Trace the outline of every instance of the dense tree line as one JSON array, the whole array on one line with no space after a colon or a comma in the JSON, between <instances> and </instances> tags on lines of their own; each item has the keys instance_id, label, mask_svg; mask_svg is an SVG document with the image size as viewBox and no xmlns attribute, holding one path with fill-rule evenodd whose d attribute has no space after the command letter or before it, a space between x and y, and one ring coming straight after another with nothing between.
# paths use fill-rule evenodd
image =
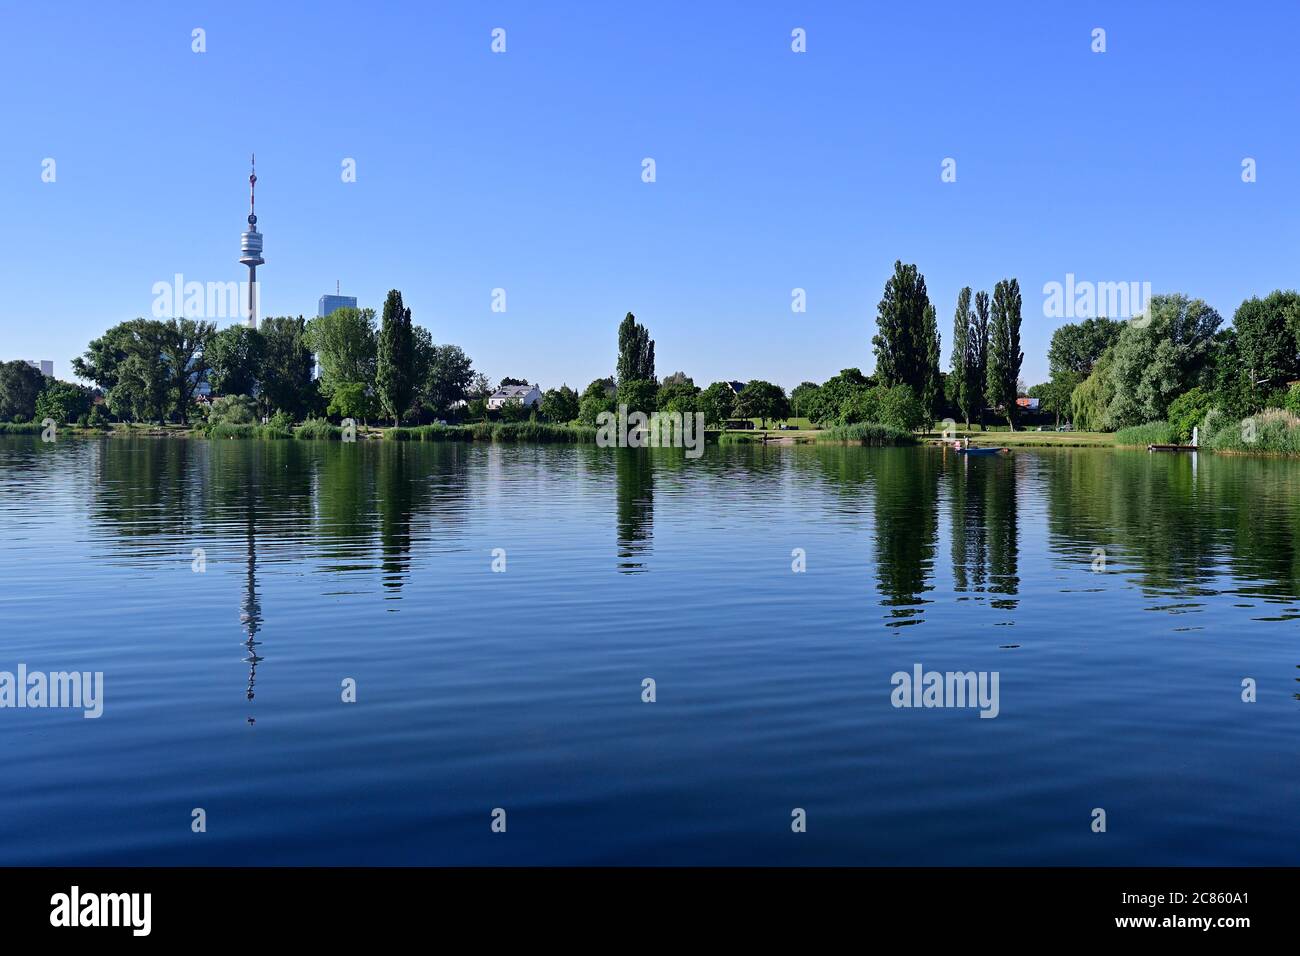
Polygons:
<instances>
[{"instance_id":1,"label":"dense tree line","mask_svg":"<svg viewBox=\"0 0 1300 956\"><path fill-rule=\"evenodd\" d=\"M1225 327L1219 313L1203 301L1178 293L1153 296L1144 313L1126 321L1096 318L1062 326L1054 332L1048 354L1050 381L1032 389L1057 416L1070 416L1078 429L1110 431L1157 422L1168 423L1173 440L1188 441L1193 428L1204 424L1212 409L1220 421L1237 422L1270 409L1300 417L1300 297L1293 291L1277 291L1244 301L1235 312L1231 326ZM1300 421L1287 426L1300 430Z\"/></svg>"},{"instance_id":2,"label":"dense tree line","mask_svg":"<svg viewBox=\"0 0 1300 956\"><path fill-rule=\"evenodd\" d=\"M1020 343L1023 298L1016 278L997 281L991 294L964 287L956 299L948 373L941 371L942 353L936 311L917 265L896 262L878 304L872 375L850 367L823 383L803 382L789 393L769 381L715 382L702 389L683 371L656 378L654 339L630 311L618 325L614 374L594 380L580 393L566 385L546 390L534 408L513 401L489 411L491 384L457 345L434 343L431 332L415 323L398 290L389 291L379 323L373 309L342 308L322 318L272 317L255 330L241 325L221 329L197 319L133 319L110 328L71 363L76 374L95 388L47 379L25 362L0 362L0 420L98 424L107 420L188 423L204 408L195 398L208 386L216 397L210 414L245 419L332 417L417 423L441 419L570 422L593 423L605 411L701 413L711 428L735 419L755 419L763 425L796 416L821 426L879 423L905 429L928 428L942 416L983 423L990 412L1016 427L1023 355ZM1155 295L1142 315L1126 321L1094 317L1056 328L1048 351L1049 379L1029 390L1045 411L1086 430L1110 430L1163 421L1183 439L1213 411L1222 420L1240 420L1271 408L1300 417L1300 294L1279 290L1241 303L1229 327L1207 303L1181 294ZM506 376L500 385L526 385L525 380Z\"/></svg>"}]
</instances>

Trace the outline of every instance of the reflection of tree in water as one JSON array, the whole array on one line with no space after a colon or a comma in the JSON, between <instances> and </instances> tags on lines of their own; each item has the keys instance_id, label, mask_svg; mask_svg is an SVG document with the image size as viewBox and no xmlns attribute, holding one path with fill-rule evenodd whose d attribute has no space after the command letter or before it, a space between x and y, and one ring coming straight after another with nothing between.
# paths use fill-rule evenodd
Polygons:
<instances>
[{"instance_id":1,"label":"reflection of tree in water","mask_svg":"<svg viewBox=\"0 0 1300 956\"><path fill-rule=\"evenodd\" d=\"M976 468L976 478L972 481L971 466L984 464L953 455L955 461L950 464L951 563L955 593L982 593L988 589L988 534L985 497L976 483L985 469Z\"/></svg>"},{"instance_id":2,"label":"reflection of tree in water","mask_svg":"<svg viewBox=\"0 0 1300 956\"><path fill-rule=\"evenodd\" d=\"M1206 454L1198 456L1116 451L1064 456L1046 470L1050 548L1070 561L1088 562L1093 548L1106 547L1114 569L1133 576L1142 587L1161 594L1202 595L1218 593L1224 570L1238 580L1235 593L1281 603L1295 602L1300 594L1300 509L1296 509L1297 464L1293 461Z\"/></svg>"},{"instance_id":3,"label":"reflection of tree in water","mask_svg":"<svg viewBox=\"0 0 1300 956\"><path fill-rule=\"evenodd\" d=\"M183 440L114 438L100 443L96 475L90 507L92 518L112 525L113 540L135 536L186 535L193 526L201 487L195 476L207 459L207 444Z\"/></svg>"},{"instance_id":4,"label":"reflection of tree in water","mask_svg":"<svg viewBox=\"0 0 1300 956\"><path fill-rule=\"evenodd\" d=\"M1087 567L1091 563L1094 548L1105 548L1111 569L1135 573L1144 588L1198 591L1213 575L1213 526L1198 520L1191 492L1190 456L1160 456L1116 451L1104 453L1078 454L1059 459L1046 472L1050 548Z\"/></svg>"},{"instance_id":5,"label":"reflection of tree in water","mask_svg":"<svg viewBox=\"0 0 1300 956\"><path fill-rule=\"evenodd\" d=\"M962 456L947 456L950 460L952 531L951 559L955 591L1004 595L989 602L994 608L1012 609L1018 606L1018 526L1016 461L1008 458L973 459Z\"/></svg>"},{"instance_id":6,"label":"reflection of tree in water","mask_svg":"<svg viewBox=\"0 0 1300 956\"><path fill-rule=\"evenodd\" d=\"M419 448L408 451L408 442L383 442L379 448L376 462L382 583L383 587L395 593L401 589L405 576L409 574L412 548L412 522L417 506L417 496L424 492L428 484L427 477L418 473L411 460L419 453Z\"/></svg>"},{"instance_id":7,"label":"reflection of tree in water","mask_svg":"<svg viewBox=\"0 0 1300 956\"><path fill-rule=\"evenodd\" d=\"M875 478L875 538L879 586L883 605L891 609L887 627L921 623L924 604L930 602L921 595L933 589L932 576L938 528L937 508L939 467L937 457L927 449L882 449L864 454L867 469Z\"/></svg>"},{"instance_id":8,"label":"reflection of tree in water","mask_svg":"<svg viewBox=\"0 0 1300 956\"><path fill-rule=\"evenodd\" d=\"M649 552L652 537L654 468L651 452L643 449L615 449L617 528L619 567L625 574L646 570L640 559Z\"/></svg>"}]
</instances>

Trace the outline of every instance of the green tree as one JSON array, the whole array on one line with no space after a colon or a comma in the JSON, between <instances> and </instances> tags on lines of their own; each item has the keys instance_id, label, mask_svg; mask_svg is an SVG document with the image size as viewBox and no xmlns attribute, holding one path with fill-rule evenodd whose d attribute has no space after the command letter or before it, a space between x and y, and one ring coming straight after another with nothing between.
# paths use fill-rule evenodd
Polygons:
<instances>
[{"instance_id":1,"label":"green tree","mask_svg":"<svg viewBox=\"0 0 1300 956\"><path fill-rule=\"evenodd\" d=\"M174 406L174 415L179 422L186 423L196 390L206 379L209 369L205 353L206 347L216 333L215 323L185 318L174 318L162 323L162 342L161 355L169 374L169 389Z\"/></svg>"},{"instance_id":2,"label":"green tree","mask_svg":"<svg viewBox=\"0 0 1300 956\"><path fill-rule=\"evenodd\" d=\"M943 381L941 369L941 338L937 325L937 316L934 304L927 304L924 311L923 340L925 347L925 359L924 376L920 394L922 406L931 423L940 416L941 407L943 399Z\"/></svg>"},{"instance_id":3,"label":"green tree","mask_svg":"<svg viewBox=\"0 0 1300 956\"><path fill-rule=\"evenodd\" d=\"M1216 333L1222 321L1218 313L1201 300L1193 300L1182 294L1152 296L1146 317L1130 323L1123 329L1115 346L1112 375L1114 390L1108 415L1117 428L1167 419L1169 404L1174 398L1207 379Z\"/></svg>"},{"instance_id":4,"label":"green tree","mask_svg":"<svg viewBox=\"0 0 1300 956\"><path fill-rule=\"evenodd\" d=\"M1216 405L1229 418L1241 420L1259 409L1259 394L1242 371L1243 366L1236 329L1230 326L1221 329L1216 333L1211 347L1208 367L1203 377L1210 382Z\"/></svg>"},{"instance_id":5,"label":"green tree","mask_svg":"<svg viewBox=\"0 0 1300 956\"><path fill-rule=\"evenodd\" d=\"M1300 295L1293 291L1276 290L1262 299L1255 297L1243 302L1236 311L1233 322L1236 331L1241 374L1254 411L1264 404L1267 393L1285 386L1287 382L1300 378L1300 349L1297 344L1296 331L1300 326Z\"/></svg>"},{"instance_id":6,"label":"green tree","mask_svg":"<svg viewBox=\"0 0 1300 956\"><path fill-rule=\"evenodd\" d=\"M377 402L365 384L360 382L344 382L337 385L330 397L327 409L327 415L343 418L349 418L359 421L363 424L378 414Z\"/></svg>"},{"instance_id":7,"label":"green tree","mask_svg":"<svg viewBox=\"0 0 1300 956\"><path fill-rule=\"evenodd\" d=\"M878 423L882 421L881 408L881 398L886 390L878 386L858 388L841 402L835 419L837 424L848 425L869 422Z\"/></svg>"},{"instance_id":8,"label":"green tree","mask_svg":"<svg viewBox=\"0 0 1300 956\"><path fill-rule=\"evenodd\" d=\"M989 358L990 302L988 292L978 291L974 299L975 305L970 344L974 361L974 393L973 404L979 410L982 427L984 423L984 410L986 406L983 396L986 382Z\"/></svg>"},{"instance_id":9,"label":"green tree","mask_svg":"<svg viewBox=\"0 0 1300 956\"><path fill-rule=\"evenodd\" d=\"M578 419L580 402L577 392L570 388L565 383L558 388L548 389L543 395L539 410L542 417L547 421L562 424Z\"/></svg>"},{"instance_id":10,"label":"green tree","mask_svg":"<svg viewBox=\"0 0 1300 956\"><path fill-rule=\"evenodd\" d=\"M31 419L35 413L37 400L45 386L44 378L41 372L24 361L16 360L0 364L0 419L11 421L17 416L25 421Z\"/></svg>"},{"instance_id":11,"label":"green tree","mask_svg":"<svg viewBox=\"0 0 1300 956\"><path fill-rule=\"evenodd\" d=\"M510 423L520 422L528 418L528 410L519 398L513 397L508 399L500 405L497 411L499 419L503 422Z\"/></svg>"},{"instance_id":12,"label":"green tree","mask_svg":"<svg viewBox=\"0 0 1300 956\"><path fill-rule=\"evenodd\" d=\"M400 290L390 290L383 309L376 354L375 391L384 413L397 425L410 406L415 395L415 339L412 329L411 310L404 306Z\"/></svg>"},{"instance_id":13,"label":"green tree","mask_svg":"<svg viewBox=\"0 0 1300 956\"><path fill-rule=\"evenodd\" d=\"M627 405L629 412L640 412L647 415L656 410L657 386L655 380L639 379L619 380L617 388L617 405Z\"/></svg>"},{"instance_id":14,"label":"green tree","mask_svg":"<svg viewBox=\"0 0 1300 956\"><path fill-rule=\"evenodd\" d=\"M93 403L89 389L81 385L55 380L44 382L44 390L37 396L34 412L32 416L34 420L41 421L48 417L59 424L75 423L84 417L88 416Z\"/></svg>"},{"instance_id":15,"label":"green tree","mask_svg":"<svg viewBox=\"0 0 1300 956\"><path fill-rule=\"evenodd\" d=\"M889 387L881 387L877 388L879 421L888 426L904 430L913 431L925 425L928 414L922 406L914 391L905 385L899 384Z\"/></svg>"},{"instance_id":16,"label":"green tree","mask_svg":"<svg viewBox=\"0 0 1300 956\"><path fill-rule=\"evenodd\" d=\"M872 388L875 383L873 379L864 375L857 367L842 370L839 374L829 379L821 386L810 410L809 417L813 422L825 424L836 423L844 423L844 411L846 403L853 399L859 392Z\"/></svg>"},{"instance_id":17,"label":"green tree","mask_svg":"<svg viewBox=\"0 0 1300 956\"><path fill-rule=\"evenodd\" d=\"M762 427L766 429L768 419L781 420L789 417L790 411L788 399L783 389L772 383L761 380L749 381L738 398L738 415L745 418L759 418Z\"/></svg>"},{"instance_id":18,"label":"green tree","mask_svg":"<svg viewBox=\"0 0 1300 956\"><path fill-rule=\"evenodd\" d=\"M980 383L977 378L979 358L975 327L975 315L971 308L972 289L966 286L960 291L954 318L953 349L951 359L953 401L957 405L964 417L967 430L970 426L971 413L979 401Z\"/></svg>"},{"instance_id":19,"label":"green tree","mask_svg":"<svg viewBox=\"0 0 1300 956\"><path fill-rule=\"evenodd\" d=\"M74 372L79 378L94 382L106 393L118 384L119 366L128 358L134 337L132 322L124 322L110 328L100 337L91 341L84 355L73 359L71 363Z\"/></svg>"},{"instance_id":20,"label":"green tree","mask_svg":"<svg viewBox=\"0 0 1300 956\"><path fill-rule=\"evenodd\" d=\"M1027 393L1030 397L1039 398L1042 411L1055 413L1057 427L1059 428L1062 414L1070 414L1073 393L1082 380L1076 372L1066 370L1054 373L1048 382L1031 387Z\"/></svg>"},{"instance_id":21,"label":"green tree","mask_svg":"<svg viewBox=\"0 0 1300 956\"><path fill-rule=\"evenodd\" d=\"M592 381L583 392L579 404L579 420L584 424L594 426L600 413L616 411L617 391L613 377L607 377Z\"/></svg>"},{"instance_id":22,"label":"green tree","mask_svg":"<svg viewBox=\"0 0 1300 956\"><path fill-rule=\"evenodd\" d=\"M922 395L928 381L931 344L928 340L926 311L929 303L925 280L914 264L905 265L898 259L878 307L877 323L878 331L872 340L876 358L876 373L881 383L887 386L904 383L918 395Z\"/></svg>"},{"instance_id":23,"label":"green tree","mask_svg":"<svg viewBox=\"0 0 1300 956\"><path fill-rule=\"evenodd\" d=\"M457 402L469 400L475 376L470 358L460 346L448 345L433 346L424 382L424 393L429 406L437 413L445 416Z\"/></svg>"},{"instance_id":24,"label":"green tree","mask_svg":"<svg viewBox=\"0 0 1300 956\"><path fill-rule=\"evenodd\" d=\"M985 399L992 408L1003 408L1010 428L1014 431L1015 425L1017 388L1023 356L1020 346L1020 335L1022 300L1017 279L998 281L994 288L985 389Z\"/></svg>"},{"instance_id":25,"label":"green tree","mask_svg":"<svg viewBox=\"0 0 1300 956\"><path fill-rule=\"evenodd\" d=\"M617 379L620 384L626 381L641 380L655 382L655 367L654 343L645 327L636 322L634 315L630 311L620 325L618 331L618 354L616 370Z\"/></svg>"},{"instance_id":26,"label":"green tree","mask_svg":"<svg viewBox=\"0 0 1300 956\"><path fill-rule=\"evenodd\" d=\"M1114 348L1105 350L1094 364L1091 372L1071 393L1071 411L1076 429L1090 431L1113 431L1116 427L1110 417L1110 407L1114 392L1112 373Z\"/></svg>"},{"instance_id":27,"label":"green tree","mask_svg":"<svg viewBox=\"0 0 1300 956\"><path fill-rule=\"evenodd\" d=\"M1090 374L1094 365L1104 352L1115 344L1126 323L1105 318L1089 318L1080 322L1061 326L1053 332L1048 352L1049 369L1052 373L1063 372L1075 372L1081 380Z\"/></svg>"},{"instance_id":28,"label":"green tree","mask_svg":"<svg viewBox=\"0 0 1300 956\"><path fill-rule=\"evenodd\" d=\"M361 385L363 390L374 384L377 344L375 330L375 315L373 310L344 307L335 310L326 316L312 319L307 326L308 338L320 366L320 387L323 394L329 398L339 386L345 384Z\"/></svg>"},{"instance_id":29,"label":"green tree","mask_svg":"<svg viewBox=\"0 0 1300 956\"><path fill-rule=\"evenodd\" d=\"M260 331L244 325L233 325L214 334L205 351L209 366L208 380L213 392L218 395L253 395L257 388L263 371L265 341Z\"/></svg>"},{"instance_id":30,"label":"green tree","mask_svg":"<svg viewBox=\"0 0 1300 956\"><path fill-rule=\"evenodd\" d=\"M1200 387L1194 387L1176 398L1169 404L1168 420L1174 442L1183 443L1190 441L1194 429L1202 424L1214 402L1214 396L1207 390Z\"/></svg>"},{"instance_id":31,"label":"green tree","mask_svg":"<svg viewBox=\"0 0 1300 956\"><path fill-rule=\"evenodd\" d=\"M316 385L312 377L315 363L307 330L308 323L302 316L268 318L263 321L260 331L264 345L262 372L259 381L259 398L264 412L268 414L276 410L285 411L296 419L302 419L316 407Z\"/></svg>"},{"instance_id":32,"label":"green tree","mask_svg":"<svg viewBox=\"0 0 1300 956\"><path fill-rule=\"evenodd\" d=\"M713 382L701 394L701 409L706 413L706 423L711 424L720 424L736 416L736 401L737 397L728 382Z\"/></svg>"},{"instance_id":33,"label":"green tree","mask_svg":"<svg viewBox=\"0 0 1300 956\"><path fill-rule=\"evenodd\" d=\"M696 397L701 391L688 380L678 380L669 378L660 386L656 395L656 408L661 411L671 411L681 413L692 412L696 411Z\"/></svg>"},{"instance_id":34,"label":"green tree","mask_svg":"<svg viewBox=\"0 0 1300 956\"><path fill-rule=\"evenodd\" d=\"M110 409L120 420L162 422L169 407L169 382L165 367L156 355L149 355L141 351L131 354L119 367L118 382L106 397Z\"/></svg>"},{"instance_id":35,"label":"green tree","mask_svg":"<svg viewBox=\"0 0 1300 956\"><path fill-rule=\"evenodd\" d=\"M89 378L105 389L105 397L111 411L120 419L138 421L161 421L176 402L170 395L175 378L172 363L164 358L165 349L176 351L173 330L162 321L139 318L121 323L107 331L101 338L93 341L83 359L74 359L73 366L78 375Z\"/></svg>"},{"instance_id":36,"label":"green tree","mask_svg":"<svg viewBox=\"0 0 1300 956\"><path fill-rule=\"evenodd\" d=\"M820 394L820 385L805 380L793 389L790 394L790 400L792 416L812 419L812 411L818 406Z\"/></svg>"}]
</instances>

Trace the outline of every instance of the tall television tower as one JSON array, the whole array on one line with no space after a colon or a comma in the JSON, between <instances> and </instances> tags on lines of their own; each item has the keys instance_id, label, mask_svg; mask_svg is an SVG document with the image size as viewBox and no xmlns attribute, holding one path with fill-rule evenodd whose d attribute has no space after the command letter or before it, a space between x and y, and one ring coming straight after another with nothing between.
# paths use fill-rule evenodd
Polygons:
<instances>
[{"instance_id":1,"label":"tall television tower","mask_svg":"<svg viewBox=\"0 0 1300 956\"><path fill-rule=\"evenodd\" d=\"M249 276L247 323L250 328L256 329L258 324L256 267L265 263L262 254L262 235L257 229L257 218L255 214L255 186L257 179L255 172L255 154L251 160L252 168L249 179L250 187L250 212L247 218L249 229L241 234L241 254L239 262L248 266Z\"/></svg>"}]
</instances>

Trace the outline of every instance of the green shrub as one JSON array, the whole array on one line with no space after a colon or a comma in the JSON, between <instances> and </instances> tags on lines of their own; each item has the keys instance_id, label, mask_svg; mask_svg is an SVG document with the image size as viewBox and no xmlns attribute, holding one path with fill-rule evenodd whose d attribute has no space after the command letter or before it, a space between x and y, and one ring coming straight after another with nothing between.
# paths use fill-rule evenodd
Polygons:
<instances>
[{"instance_id":1,"label":"green shrub","mask_svg":"<svg viewBox=\"0 0 1300 956\"><path fill-rule=\"evenodd\" d=\"M525 421L514 423L496 423L480 422L467 425L431 425L392 428L385 431L384 439L395 441L454 441L564 443L595 443L597 428L578 425L565 425Z\"/></svg>"},{"instance_id":2,"label":"green shrub","mask_svg":"<svg viewBox=\"0 0 1300 956\"><path fill-rule=\"evenodd\" d=\"M342 440L342 428L334 425L324 419L316 418L309 418L293 430L294 437L303 440Z\"/></svg>"},{"instance_id":3,"label":"green shrub","mask_svg":"<svg viewBox=\"0 0 1300 956\"><path fill-rule=\"evenodd\" d=\"M1134 446L1145 447L1152 444L1174 444L1172 428L1168 422L1156 421L1140 425L1132 426L1118 430L1115 435L1115 444L1119 446Z\"/></svg>"},{"instance_id":4,"label":"green shrub","mask_svg":"<svg viewBox=\"0 0 1300 956\"><path fill-rule=\"evenodd\" d=\"M1284 409L1266 409L1254 415L1238 420L1215 408L1206 417L1200 444L1214 451L1257 454L1300 455L1300 417Z\"/></svg>"},{"instance_id":5,"label":"green shrub","mask_svg":"<svg viewBox=\"0 0 1300 956\"><path fill-rule=\"evenodd\" d=\"M219 422L208 427L207 433L208 437L215 440L226 439L264 439L273 440L290 439L294 437L292 432L286 429L276 428L272 426L247 423L234 424Z\"/></svg>"},{"instance_id":6,"label":"green shrub","mask_svg":"<svg viewBox=\"0 0 1300 956\"><path fill-rule=\"evenodd\" d=\"M917 440L912 431L878 423L860 423L851 425L840 426L825 430L817 435L817 442L853 444L868 446L898 446L915 444Z\"/></svg>"},{"instance_id":7,"label":"green shrub","mask_svg":"<svg viewBox=\"0 0 1300 956\"><path fill-rule=\"evenodd\" d=\"M246 395L231 395L220 397L212 401L208 415L208 422L210 426L221 424L232 425L252 425L258 422L257 408L253 399Z\"/></svg>"},{"instance_id":8,"label":"green shrub","mask_svg":"<svg viewBox=\"0 0 1300 956\"><path fill-rule=\"evenodd\" d=\"M893 429L903 431L912 431L927 423L928 416L916 395L909 386L899 384L886 389L879 389L879 422Z\"/></svg>"},{"instance_id":9,"label":"green shrub","mask_svg":"<svg viewBox=\"0 0 1300 956\"><path fill-rule=\"evenodd\" d=\"M1300 383L1290 387L1285 397L1284 406L1285 410L1294 415L1300 416Z\"/></svg>"},{"instance_id":10,"label":"green shrub","mask_svg":"<svg viewBox=\"0 0 1300 956\"><path fill-rule=\"evenodd\" d=\"M1201 424L1213 401L1212 396L1204 389L1196 387L1181 395L1169 404L1168 421L1173 442L1185 443L1190 441L1193 429Z\"/></svg>"}]
</instances>

